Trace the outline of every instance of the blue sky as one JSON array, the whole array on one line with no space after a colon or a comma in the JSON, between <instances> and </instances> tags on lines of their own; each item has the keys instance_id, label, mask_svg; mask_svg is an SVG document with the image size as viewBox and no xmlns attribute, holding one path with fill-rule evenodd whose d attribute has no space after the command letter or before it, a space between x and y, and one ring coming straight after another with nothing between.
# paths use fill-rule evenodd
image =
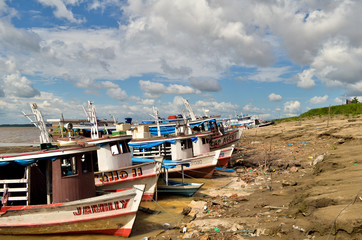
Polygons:
<instances>
[{"instance_id":1,"label":"blue sky","mask_svg":"<svg viewBox=\"0 0 362 240\"><path fill-rule=\"evenodd\" d=\"M236 0L223 1L215 0L141 0L127 1L105 0L0 0L0 124L11 123L28 123L21 111L30 112L29 103L37 103L45 118L59 118L61 114L70 119L85 117L82 108L90 100L95 104L99 118L109 119L112 114L119 122L130 116L136 121L150 118L153 106L157 107L162 117L181 113L184 108L181 97L188 99L196 115L203 115L203 110L208 109L210 113L228 117L237 114L257 115L264 120L298 115L312 108L343 104L346 98L362 97L362 31L357 30L362 24L362 2L350 0L320 1L274 1Z\"/></svg>"}]
</instances>

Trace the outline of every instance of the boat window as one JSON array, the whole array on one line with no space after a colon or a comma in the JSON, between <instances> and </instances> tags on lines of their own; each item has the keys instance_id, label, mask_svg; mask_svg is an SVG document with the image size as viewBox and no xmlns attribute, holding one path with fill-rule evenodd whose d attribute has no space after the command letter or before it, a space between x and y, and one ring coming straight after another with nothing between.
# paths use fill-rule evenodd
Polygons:
<instances>
[{"instance_id":1,"label":"boat window","mask_svg":"<svg viewBox=\"0 0 362 240\"><path fill-rule=\"evenodd\" d=\"M131 151L130 150L127 142L123 141L120 143L120 144L122 151L122 153L126 153Z\"/></svg>"},{"instance_id":2,"label":"boat window","mask_svg":"<svg viewBox=\"0 0 362 240\"><path fill-rule=\"evenodd\" d=\"M181 149L187 149L192 148L192 143L190 139L185 139L187 140L181 140Z\"/></svg>"},{"instance_id":3,"label":"boat window","mask_svg":"<svg viewBox=\"0 0 362 240\"><path fill-rule=\"evenodd\" d=\"M118 143L111 143L110 146L112 155L117 155L121 153L120 151L120 147L119 147Z\"/></svg>"},{"instance_id":4,"label":"boat window","mask_svg":"<svg viewBox=\"0 0 362 240\"><path fill-rule=\"evenodd\" d=\"M92 172L92 163L91 154L87 153L85 154L83 154L81 158L82 168L82 172L85 173Z\"/></svg>"},{"instance_id":5,"label":"boat window","mask_svg":"<svg viewBox=\"0 0 362 240\"><path fill-rule=\"evenodd\" d=\"M69 156L71 157L66 157L62 159L61 163L62 177L65 176L69 176L77 174L77 169L76 162L77 164L76 157L74 156Z\"/></svg>"}]
</instances>

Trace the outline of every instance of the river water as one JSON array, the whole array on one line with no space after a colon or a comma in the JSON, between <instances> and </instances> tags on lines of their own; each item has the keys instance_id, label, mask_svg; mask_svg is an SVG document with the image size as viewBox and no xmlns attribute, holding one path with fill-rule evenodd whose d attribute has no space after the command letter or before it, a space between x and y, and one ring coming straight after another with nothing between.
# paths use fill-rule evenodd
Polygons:
<instances>
[{"instance_id":1,"label":"river water","mask_svg":"<svg viewBox=\"0 0 362 240\"><path fill-rule=\"evenodd\" d=\"M174 226L179 224L183 216L181 213L184 207L188 205L195 197L202 197L208 189L215 187L218 183L218 179L185 179L187 182L204 183L206 184L192 197L169 196L159 195L157 201L147 202L141 202L142 207L161 212L160 214L150 214L138 211L131 235L128 239L135 240L139 240L145 237L150 237L155 236L164 229L164 225L169 225ZM31 144L37 144L39 141L39 130L34 127L0 127L0 147L5 146L28 143ZM0 235L0 239L13 240L93 240L103 240L120 239L120 237L104 235L66 235L26 236L18 236Z\"/></svg>"},{"instance_id":2,"label":"river water","mask_svg":"<svg viewBox=\"0 0 362 240\"><path fill-rule=\"evenodd\" d=\"M5 146L9 144L14 144L12 145L28 143L31 144L39 143L39 139L40 133L39 129L35 127L0 127L0 146Z\"/></svg>"}]
</instances>

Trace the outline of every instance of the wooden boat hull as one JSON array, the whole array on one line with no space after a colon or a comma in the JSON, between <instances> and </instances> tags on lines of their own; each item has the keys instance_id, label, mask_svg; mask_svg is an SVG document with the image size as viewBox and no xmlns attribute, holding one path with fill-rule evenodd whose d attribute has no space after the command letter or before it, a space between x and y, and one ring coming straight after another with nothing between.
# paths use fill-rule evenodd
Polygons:
<instances>
[{"instance_id":1,"label":"wooden boat hull","mask_svg":"<svg viewBox=\"0 0 362 240\"><path fill-rule=\"evenodd\" d=\"M225 146L234 142L238 141L240 138L242 133L242 129L237 129L230 131L220 136L213 136L210 143L210 147L211 149L220 147Z\"/></svg>"},{"instance_id":2,"label":"wooden boat hull","mask_svg":"<svg viewBox=\"0 0 362 240\"><path fill-rule=\"evenodd\" d=\"M184 168L184 174L186 177L189 176L197 178L211 178L217 164L220 153L220 150L216 150L218 151L211 152L191 158L186 159L182 159L185 161L189 161L191 166ZM168 170L169 176L172 177L182 177L181 169L181 165L176 167Z\"/></svg>"},{"instance_id":3,"label":"wooden boat hull","mask_svg":"<svg viewBox=\"0 0 362 240\"><path fill-rule=\"evenodd\" d=\"M160 193L173 194L185 196L190 197L194 195L204 184L205 183L189 183L183 182L185 183L179 182L181 181L168 180L168 185L164 184L158 184L157 187L157 192Z\"/></svg>"},{"instance_id":4,"label":"wooden boat hull","mask_svg":"<svg viewBox=\"0 0 362 240\"><path fill-rule=\"evenodd\" d=\"M0 211L0 234L5 234L9 235L20 234L30 235L49 234L80 233L95 233L115 235L127 237L130 235L139 205L143 194L144 186L138 185L134 188L118 192L71 202L45 205L13 206L2 207Z\"/></svg>"},{"instance_id":5,"label":"wooden boat hull","mask_svg":"<svg viewBox=\"0 0 362 240\"><path fill-rule=\"evenodd\" d=\"M162 163L157 161L152 162L139 164L110 171L95 172L95 180L96 190L99 192L111 192L121 188L132 188L136 184L141 184L145 185L144 195L143 193L142 201L151 201L153 198L155 193L160 172Z\"/></svg>"},{"instance_id":6,"label":"wooden boat hull","mask_svg":"<svg viewBox=\"0 0 362 240\"><path fill-rule=\"evenodd\" d=\"M226 147L228 148L219 149L221 150L220 155L218 159L218 162L217 167L225 168L227 167L232 155L233 151L234 151L234 147Z\"/></svg>"}]
</instances>

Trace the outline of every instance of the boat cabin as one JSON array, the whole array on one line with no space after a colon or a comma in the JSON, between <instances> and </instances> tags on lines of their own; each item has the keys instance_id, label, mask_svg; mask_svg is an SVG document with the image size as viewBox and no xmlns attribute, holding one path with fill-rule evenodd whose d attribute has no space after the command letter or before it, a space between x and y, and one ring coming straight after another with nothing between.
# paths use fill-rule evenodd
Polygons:
<instances>
[{"instance_id":1,"label":"boat cabin","mask_svg":"<svg viewBox=\"0 0 362 240\"><path fill-rule=\"evenodd\" d=\"M152 158L156 158L161 157L165 160L179 160L199 155L210 151L210 134L198 134L196 135L182 136L165 138L149 139L137 139L133 140L129 143L133 156L133 157Z\"/></svg>"},{"instance_id":2,"label":"boat cabin","mask_svg":"<svg viewBox=\"0 0 362 240\"><path fill-rule=\"evenodd\" d=\"M26 153L16 154L0 155L0 195L2 199L2 204L7 206L28 205L49 204L67 202L96 196L94 181L93 160L96 157L98 146L89 146L85 147L78 145L61 149L57 146L48 145L39 151Z\"/></svg>"}]
</instances>

